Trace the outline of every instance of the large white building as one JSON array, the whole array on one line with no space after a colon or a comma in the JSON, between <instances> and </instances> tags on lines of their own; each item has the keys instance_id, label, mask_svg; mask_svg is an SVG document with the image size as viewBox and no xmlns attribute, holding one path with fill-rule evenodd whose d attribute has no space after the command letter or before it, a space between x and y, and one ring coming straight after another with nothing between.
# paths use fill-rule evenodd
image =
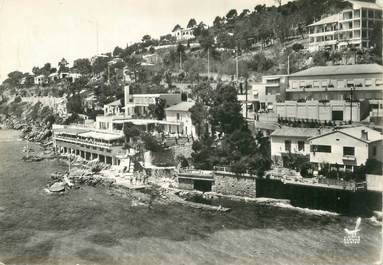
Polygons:
<instances>
[{"instance_id":1,"label":"large white building","mask_svg":"<svg viewBox=\"0 0 383 265\"><path fill-rule=\"evenodd\" d=\"M288 76L288 86L284 93L285 100L275 104L274 110L280 118L312 119L320 120L355 121L360 121L372 115L383 115L381 110L383 103L383 66L376 64L358 64L356 65L318 66L297 72Z\"/></svg>"},{"instance_id":2,"label":"large white building","mask_svg":"<svg viewBox=\"0 0 383 265\"><path fill-rule=\"evenodd\" d=\"M336 14L327 17L313 23L308 26L309 34L309 51L316 51L322 49L331 49L333 50L350 46L350 45L357 48L370 48L375 44L371 41L376 27L381 31L382 25L382 7L375 3L358 1L347 1L349 4L347 8ZM380 39L380 45L382 40Z\"/></svg>"},{"instance_id":3,"label":"large white building","mask_svg":"<svg viewBox=\"0 0 383 265\"><path fill-rule=\"evenodd\" d=\"M166 119L169 123L165 127L165 131L172 133L176 133L180 135L190 137L197 138L196 129L192 122L190 109L194 106L195 102L191 101L186 102L182 102L170 107L166 108Z\"/></svg>"},{"instance_id":4,"label":"large white building","mask_svg":"<svg viewBox=\"0 0 383 265\"><path fill-rule=\"evenodd\" d=\"M358 127L352 127L335 130L313 137L309 139L310 149L310 162L315 164L320 168L322 164L337 165L347 170L354 170L354 167L364 165L366 164L367 159L374 159L382 162L383 149L382 140L382 134L379 132L364 126L360 126Z\"/></svg>"}]
</instances>

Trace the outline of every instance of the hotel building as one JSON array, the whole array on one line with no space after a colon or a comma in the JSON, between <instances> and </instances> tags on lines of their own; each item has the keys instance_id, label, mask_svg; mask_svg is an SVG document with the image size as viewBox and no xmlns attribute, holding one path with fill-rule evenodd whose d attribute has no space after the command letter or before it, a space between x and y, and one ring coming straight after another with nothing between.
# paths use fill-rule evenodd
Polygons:
<instances>
[{"instance_id":1,"label":"hotel building","mask_svg":"<svg viewBox=\"0 0 383 265\"><path fill-rule=\"evenodd\" d=\"M316 51L322 49L329 49L333 50L340 49L350 46L357 48L370 48L375 45L381 48L381 37L379 38L380 44L373 43L372 40L376 27L381 33L382 23L382 7L375 3L358 1L348 1L348 7L336 14L329 16L309 25L308 27L309 35L309 51Z\"/></svg>"}]
</instances>

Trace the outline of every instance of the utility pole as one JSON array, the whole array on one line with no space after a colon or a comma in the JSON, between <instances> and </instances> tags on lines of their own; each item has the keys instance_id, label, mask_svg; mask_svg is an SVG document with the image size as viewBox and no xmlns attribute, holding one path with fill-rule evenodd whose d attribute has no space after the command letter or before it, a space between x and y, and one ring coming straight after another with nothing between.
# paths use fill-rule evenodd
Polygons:
<instances>
[{"instance_id":1,"label":"utility pole","mask_svg":"<svg viewBox=\"0 0 383 265\"><path fill-rule=\"evenodd\" d=\"M208 70L208 79L210 79L210 54L209 56L210 52L210 48L208 48L207 53L208 53L207 56L208 68L207 66Z\"/></svg>"},{"instance_id":2,"label":"utility pole","mask_svg":"<svg viewBox=\"0 0 383 265\"><path fill-rule=\"evenodd\" d=\"M108 75L108 81L107 81L109 85L110 83L110 66L109 63L107 67Z\"/></svg>"},{"instance_id":3,"label":"utility pole","mask_svg":"<svg viewBox=\"0 0 383 265\"><path fill-rule=\"evenodd\" d=\"M237 47L236 54L236 79L238 83L239 76L239 72L238 57L238 49Z\"/></svg>"},{"instance_id":4,"label":"utility pole","mask_svg":"<svg viewBox=\"0 0 383 265\"><path fill-rule=\"evenodd\" d=\"M181 71L182 69L182 53L180 50L179 54L180 52L180 58L179 65Z\"/></svg>"},{"instance_id":5,"label":"utility pole","mask_svg":"<svg viewBox=\"0 0 383 265\"><path fill-rule=\"evenodd\" d=\"M245 80L245 88L246 94L245 98L246 110L245 114L247 115L245 115L246 119L246 123L247 125L248 113L248 86L247 77Z\"/></svg>"},{"instance_id":6,"label":"utility pole","mask_svg":"<svg viewBox=\"0 0 383 265\"><path fill-rule=\"evenodd\" d=\"M350 95L350 123L352 123L352 115L353 99L353 90L355 89L354 85L350 85L351 92Z\"/></svg>"},{"instance_id":7,"label":"utility pole","mask_svg":"<svg viewBox=\"0 0 383 265\"><path fill-rule=\"evenodd\" d=\"M287 58L287 74L290 75L290 53Z\"/></svg>"}]
</instances>

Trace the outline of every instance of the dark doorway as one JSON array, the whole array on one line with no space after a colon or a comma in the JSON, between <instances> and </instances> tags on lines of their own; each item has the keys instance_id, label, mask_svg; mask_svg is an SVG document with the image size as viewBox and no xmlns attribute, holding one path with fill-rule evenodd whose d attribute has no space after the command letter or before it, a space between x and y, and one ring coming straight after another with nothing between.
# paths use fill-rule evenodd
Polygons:
<instances>
[{"instance_id":1,"label":"dark doorway","mask_svg":"<svg viewBox=\"0 0 383 265\"><path fill-rule=\"evenodd\" d=\"M343 111L332 111L332 120L337 121L343 121Z\"/></svg>"},{"instance_id":2,"label":"dark doorway","mask_svg":"<svg viewBox=\"0 0 383 265\"><path fill-rule=\"evenodd\" d=\"M194 180L194 189L197 190L204 192L207 192L212 190L212 183L211 181L201 180Z\"/></svg>"}]
</instances>

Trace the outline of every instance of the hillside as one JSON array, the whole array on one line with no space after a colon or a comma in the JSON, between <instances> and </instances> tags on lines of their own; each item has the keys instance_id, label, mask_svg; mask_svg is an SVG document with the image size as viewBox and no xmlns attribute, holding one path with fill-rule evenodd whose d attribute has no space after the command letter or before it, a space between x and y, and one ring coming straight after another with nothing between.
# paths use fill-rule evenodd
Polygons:
<instances>
[{"instance_id":1,"label":"hillside","mask_svg":"<svg viewBox=\"0 0 383 265\"><path fill-rule=\"evenodd\" d=\"M75 113L89 113L89 107L85 107L86 99L94 97L96 102L91 104L92 111L99 109L105 104L123 98L124 74L128 73L133 81L131 93L147 93L177 91L174 83L195 84L207 80L209 71L215 77L230 80L237 74L237 67L239 76L249 77L258 82L263 74L286 74L288 60L291 73L316 65L366 63L376 62L381 63L381 54L377 55L375 50L364 50L348 49L334 52L320 51L311 53L307 49L306 25L324 16L335 13L347 4L339 0L297 0L284 5L274 6L256 5L253 10L244 10L240 12L232 8L224 17L217 16L208 28L203 22L197 23L194 18L189 20L188 27L193 29L194 39L178 42L169 34L156 40L145 34L141 41L123 48L117 46L112 52L88 58L79 58L71 65L63 58L56 66L48 62L41 67L36 66L32 70L33 74L16 71L10 73L0 87L0 92L7 97L22 96L41 96L66 97L70 103L69 111ZM58 80L50 80L51 75L59 75L63 73L72 73L82 75L78 79L70 81L66 78ZM35 76L42 76L49 81L41 85L34 85Z\"/></svg>"}]
</instances>

